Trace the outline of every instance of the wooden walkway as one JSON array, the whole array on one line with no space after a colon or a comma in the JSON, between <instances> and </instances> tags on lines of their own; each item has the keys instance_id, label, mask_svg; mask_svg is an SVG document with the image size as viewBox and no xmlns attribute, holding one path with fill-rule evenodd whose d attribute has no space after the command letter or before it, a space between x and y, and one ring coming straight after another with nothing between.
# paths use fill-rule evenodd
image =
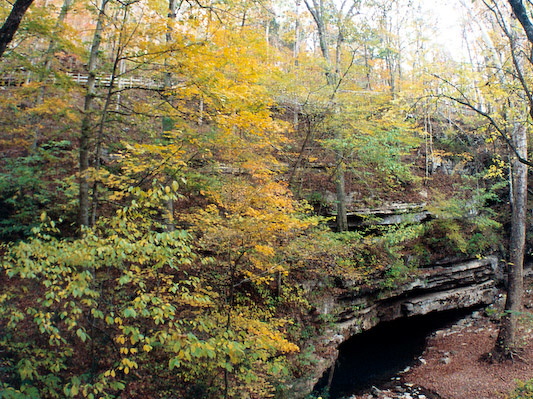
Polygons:
<instances>
[{"instance_id":1,"label":"wooden walkway","mask_svg":"<svg viewBox=\"0 0 533 399\"><path fill-rule=\"evenodd\" d=\"M140 77L119 77L114 79L114 86L119 89L135 88L142 89L159 90L164 88L163 80L158 80ZM20 86L35 81L33 74L26 72L17 72L13 73L0 74L0 86ZM67 76L70 77L73 82L82 86L86 86L89 78L89 74L71 73L66 73ZM99 87L110 87L112 80L112 75L98 75L96 78L96 85ZM49 77L46 82L55 83L57 78Z\"/></svg>"},{"instance_id":2,"label":"wooden walkway","mask_svg":"<svg viewBox=\"0 0 533 399\"><path fill-rule=\"evenodd\" d=\"M162 81L140 77L134 77L124 78L121 77L115 78L114 83L115 87L120 88L134 88L151 89L155 90L164 88ZM112 75L98 75L96 78L96 85L102 87L109 87L112 80ZM76 83L85 86L87 83L89 76L86 74L78 74L66 73Z\"/></svg>"}]
</instances>

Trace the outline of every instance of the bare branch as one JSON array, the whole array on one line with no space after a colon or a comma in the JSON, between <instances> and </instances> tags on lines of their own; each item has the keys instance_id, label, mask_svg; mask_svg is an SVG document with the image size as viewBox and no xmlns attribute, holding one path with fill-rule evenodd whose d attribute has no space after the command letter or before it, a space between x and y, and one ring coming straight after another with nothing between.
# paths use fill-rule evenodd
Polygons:
<instances>
[{"instance_id":1,"label":"bare branch","mask_svg":"<svg viewBox=\"0 0 533 399\"><path fill-rule=\"evenodd\" d=\"M477 107L472 104L464 94L457 86L445 79L437 75L432 75L441 80L457 90L458 90L461 95L461 98L455 97L450 95L442 94L436 95L432 97L441 98L446 98L464 106L470 109L486 119L495 129L512 151L520 162L524 164L529 166L533 166L533 162L527 160L522 157L513 144L511 138L507 134L505 130L498 124L490 114Z\"/></svg>"}]
</instances>

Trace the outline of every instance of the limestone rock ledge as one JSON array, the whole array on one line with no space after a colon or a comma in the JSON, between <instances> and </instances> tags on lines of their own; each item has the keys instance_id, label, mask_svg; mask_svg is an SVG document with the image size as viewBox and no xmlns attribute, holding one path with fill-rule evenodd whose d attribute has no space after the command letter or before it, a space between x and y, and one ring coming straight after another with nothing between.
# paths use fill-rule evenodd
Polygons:
<instances>
[{"instance_id":1,"label":"limestone rock ledge","mask_svg":"<svg viewBox=\"0 0 533 399\"><path fill-rule=\"evenodd\" d=\"M294 398L301 398L308 394L325 371L333 365L338 355L337 347L344 341L383 322L436 312L493 304L499 293L497 285L502 279L501 266L496 255L484 258L459 262L424 269L410 281L393 290L383 292L359 293L357 286L350 286L350 282L344 282L343 293L335 297L325 297L321 312L335 321L321 339L325 347L317 361L314 375L293 382L291 389Z\"/></svg>"}]
</instances>

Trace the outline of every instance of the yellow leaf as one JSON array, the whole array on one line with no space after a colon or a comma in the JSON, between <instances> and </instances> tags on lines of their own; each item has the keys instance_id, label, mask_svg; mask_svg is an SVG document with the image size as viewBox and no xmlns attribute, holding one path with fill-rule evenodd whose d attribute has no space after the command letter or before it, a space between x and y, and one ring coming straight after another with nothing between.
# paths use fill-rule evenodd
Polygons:
<instances>
[{"instance_id":1,"label":"yellow leaf","mask_svg":"<svg viewBox=\"0 0 533 399\"><path fill-rule=\"evenodd\" d=\"M147 344L146 343L143 347L143 350L146 352L148 352L152 350L152 346Z\"/></svg>"}]
</instances>

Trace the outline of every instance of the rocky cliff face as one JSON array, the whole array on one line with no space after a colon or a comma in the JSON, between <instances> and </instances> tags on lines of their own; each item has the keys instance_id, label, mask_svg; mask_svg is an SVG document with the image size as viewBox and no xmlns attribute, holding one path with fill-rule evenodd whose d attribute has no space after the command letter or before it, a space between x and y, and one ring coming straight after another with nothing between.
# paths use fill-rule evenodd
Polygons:
<instances>
[{"instance_id":1,"label":"rocky cliff face","mask_svg":"<svg viewBox=\"0 0 533 399\"><path fill-rule=\"evenodd\" d=\"M461 309L493 303L499 292L496 286L501 280L502 272L497 257L492 256L481 259L467 260L423 269L410 281L403 284L392 290L386 291L362 293L358 288L345 281L341 294L324 297L319 312L328 315L333 322L321 338L324 347L320 352L314 374L295 382L291 388L295 398L302 397L309 393L322 374L335 363L337 356L337 347L346 340L383 322L420 315L454 309Z\"/></svg>"},{"instance_id":2,"label":"rocky cliff face","mask_svg":"<svg viewBox=\"0 0 533 399\"><path fill-rule=\"evenodd\" d=\"M434 312L471 307L477 305L490 304L497 294L496 283L501 274L498 265L498 259L494 256L482 259L472 260L425 269L414 280L399 287L389 292L370 295L363 295L348 291L335 299L339 320L338 325L339 331L343 336L347 337L369 329L381 322L418 315L423 315Z\"/></svg>"}]
</instances>

